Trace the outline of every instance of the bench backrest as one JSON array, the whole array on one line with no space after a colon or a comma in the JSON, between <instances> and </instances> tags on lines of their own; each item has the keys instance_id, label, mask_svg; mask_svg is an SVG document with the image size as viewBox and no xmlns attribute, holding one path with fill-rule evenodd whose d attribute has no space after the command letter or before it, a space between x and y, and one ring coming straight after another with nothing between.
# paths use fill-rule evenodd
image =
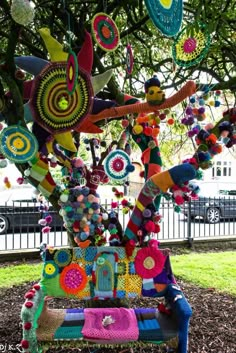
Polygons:
<instances>
[{"instance_id":1,"label":"bench backrest","mask_svg":"<svg viewBox=\"0 0 236 353\"><path fill-rule=\"evenodd\" d=\"M136 248L131 256L128 259L124 247L113 247L106 246L102 247L89 247L85 249L79 248L57 248L47 249L44 254L44 267L41 281L46 295L57 297L73 297L86 299L129 298L142 296L149 297L160 297L165 296L165 292L168 285L175 282L171 268L169 256L164 254L161 250L149 247L145 248Z\"/></svg>"}]
</instances>

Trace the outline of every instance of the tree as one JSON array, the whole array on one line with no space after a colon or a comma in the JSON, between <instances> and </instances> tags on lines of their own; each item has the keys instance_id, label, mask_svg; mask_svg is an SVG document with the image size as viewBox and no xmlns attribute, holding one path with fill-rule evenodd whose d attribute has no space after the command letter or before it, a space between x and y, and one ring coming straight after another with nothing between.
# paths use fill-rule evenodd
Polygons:
<instances>
[{"instance_id":1,"label":"tree","mask_svg":"<svg viewBox=\"0 0 236 353\"><path fill-rule=\"evenodd\" d=\"M193 37L200 30L209 34L211 41L209 49L199 62L182 67L175 64L172 53L172 47L175 39L161 34L151 21L145 5L143 1L109 1L105 2L87 1L34 1L34 18L30 23L25 24L25 13L20 0L12 1L12 6L6 0L2 0L0 5L1 17L1 30L0 103L3 122L8 126L15 126L20 123L24 135L30 127L27 120L28 104L29 99L37 105L38 95L29 95L27 88L32 88L32 84L40 86L41 79L37 79L49 59L57 70L65 71L66 65L56 63L67 60L68 53L79 55L79 62L93 78L92 83L97 86L97 95L93 102L92 118L79 128L73 129L73 140L70 136L70 131L64 127L59 131L39 123L36 116L39 112L33 112L33 120L32 132L36 137L40 153L35 158L24 163L16 163L24 178L37 188L45 191L45 186L47 180L46 195L56 210L59 210L58 200L69 196L57 187L50 173L50 167L54 162L52 155L56 156L64 174L70 173L74 179L85 175L89 184L92 174L96 169L96 177L104 178L104 170L98 167L113 146L105 146L101 156L97 157L95 153L97 138L88 139L93 161L92 170L88 170L81 160L75 158L81 142L81 132L99 132L111 120L122 120L128 114L140 112L136 107L139 99L144 97L144 83L157 72L162 81L162 90L159 83L155 84L157 97L155 102L150 98L143 109L149 113L156 110L152 102L162 108L172 106L181 101L186 95L172 104L165 104L162 92L167 89L174 89L182 92L180 87L190 79L194 79L205 95L210 90L216 91L220 89L235 95L236 82L235 73L235 12L233 0L222 4L215 0L208 4L203 1L190 1L184 5L183 27L188 36ZM95 14L105 11L115 20L120 32L121 43L116 50L109 53L103 50L94 42L91 50L91 24ZM153 143L158 133L147 138L148 133L139 141L131 128L135 123L128 124L124 121L125 134L131 134L143 153ZM128 44L132 44L135 61L133 72L127 74L126 49ZM70 100L60 96L56 107L63 112L67 110ZM126 151L130 148L125 136L121 135L117 142L118 149ZM86 85L85 110L90 113L90 83ZM45 182L44 186L30 171L35 175L41 166L44 170ZM83 83L80 89L90 79L83 69L80 73ZM188 96L194 92L194 85L188 84ZM27 56L34 58L31 65L23 59ZM153 116L151 120L156 119L155 127L162 118ZM147 160L145 170L146 178L149 174ZM101 89L101 80L106 82L105 88ZM225 101L229 108L228 96L225 92ZM232 126L225 128L232 135ZM146 120L141 121L140 125L150 123ZM21 69L26 67L27 71L25 75ZM157 209L160 199L155 201ZM153 163L158 167L161 161ZM123 79L118 79L123 71ZM207 74L209 82L204 81ZM147 99L149 88L146 87ZM215 136L219 137L219 133L218 129ZM53 75L49 69L48 76ZM73 229L78 229L77 223ZM72 243L75 237L71 236ZM54 192L49 192L50 187Z\"/></svg>"}]
</instances>

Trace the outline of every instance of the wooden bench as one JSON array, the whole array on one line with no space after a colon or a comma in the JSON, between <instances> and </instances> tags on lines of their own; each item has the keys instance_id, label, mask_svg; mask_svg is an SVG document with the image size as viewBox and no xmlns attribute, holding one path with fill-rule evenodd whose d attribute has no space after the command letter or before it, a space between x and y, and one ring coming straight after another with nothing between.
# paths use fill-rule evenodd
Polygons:
<instances>
[{"instance_id":1,"label":"wooden bench","mask_svg":"<svg viewBox=\"0 0 236 353\"><path fill-rule=\"evenodd\" d=\"M23 326L23 338L22 342L23 352L39 353L39 345L46 342L51 344L62 341L71 341L74 345L89 342L95 344L123 344L131 345L136 342L157 344L178 338L177 353L187 353L187 346L188 326L192 311L190 306L176 282L172 272L169 255L161 250L152 248L137 248L128 259L124 247L105 247L72 248L50 248L45 251L42 277L39 283L35 285L26 293L21 315ZM53 309L48 306L49 297L57 298L94 299L93 304L104 302L104 307L92 308ZM116 307L115 302L140 297L163 298L164 302L155 307L137 308ZM114 301L114 307L105 308L107 301Z\"/></svg>"}]
</instances>

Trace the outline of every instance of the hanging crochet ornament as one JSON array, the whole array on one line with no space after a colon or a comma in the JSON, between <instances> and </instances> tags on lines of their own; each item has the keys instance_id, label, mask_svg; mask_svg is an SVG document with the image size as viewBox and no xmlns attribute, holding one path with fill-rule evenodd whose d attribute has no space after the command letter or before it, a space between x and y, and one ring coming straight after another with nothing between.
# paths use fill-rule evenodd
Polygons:
<instances>
[{"instance_id":1,"label":"hanging crochet ornament","mask_svg":"<svg viewBox=\"0 0 236 353\"><path fill-rule=\"evenodd\" d=\"M176 38L172 47L172 53L174 60L179 66L184 67L189 67L197 64L204 58L208 51L210 44L210 36L203 24L199 24L197 29L194 28L191 32L188 26L183 29Z\"/></svg>"},{"instance_id":2,"label":"hanging crochet ornament","mask_svg":"<svg viewBox=\"0 0 236 353\"><path fill-rule=\"evenodd\" d=\"M130 172L134 170L134 168L127 153L121 150L113 150L115 151L111 151L105 159L104 162L104 169L109 178L113 180L122 180L126 178Z\"/></svg>"},{"instance_id":3,"label":"hanging crochet ornament","mask_svg":"<svg viewBox=\"0 0 236 353\"><path fill-rule=\"evenodd\" d=\"M131 75L133 70L133 60L134 62L132 48L130 44L128 44L126 50L126 70L129 75Z\"/></svg>"},{"instance_id":4,"label":"hanging crochet ornament","mask_svg":"<svg viewBox=\"0 0 236 353\"><path fill-rule=\"evenodd\" d=\"M38 144L37 140L33 134L29 130L18 125L12 125L2 130L0 137L0 149L2 154L9 160L13 162L20 163L24 163L29 161L33 159L38 151Z\"/></svg>"},{"instance_id":5,"label":"hanging crochet ornament","mask_svg":"<svg viewBox=\"0 0 236 353\"><path fill-rule=\"evenodd\" d=\"M34 18L34 9L31 4L28 0L12 0L10 11L11 11L11 15L13 19L15 22L24 26L26 26L32 22Z\"/></svg>"},{"instance_id":6,"label":"hanging crochet ornament","mask_svg":"<svg viewBox=\"0 0 236 353\"><path fill-rule=\"evenodd\" d=\"M78 79L78 61L75 53L70 49L69 52L67 60L66 73L67 90L70 95L71 95L74 93Z\"/></svg>"},{"instance_id":7,"label":"hanging crochet ornament","mask_svg":"<svg viewBox=\"0 0 236 353\"><path fill-rule=\"evenodd\" d=\"M145 0L145 2L149 15L153 22L156 27L165 35L169 37L175 36L179 31L181 26L183 13L183 0Z\"/></svg>"},{"instance_id":8,"label":"hanging crochet ornament","mask_svg":"<svg viewBox=\"0 0 236 353\"><path fill-rule=\"evenodd\" d=\"M101 49L105 50L110 52L115 50L118 47L119 43L119 31L115 23L112 18L105 13L98 13L93 17L92 22L92 32L94 39Z\"/></svg>"},{"instance_id":9,"label":"hanging crochet ornament","mask_svg":"<svg viewBox=\"0 0 236 353\"><path fill-rule=\"evenodd\" d=\"M76 86L73 94L68 94L66 80L66 63L60 62L56 62L48 64L35 79L31 94L30 105L32 113L36 122L52 134L71 130L81 123L90 111L93 92L89 75L83 70L79 68L78 78L76 82Z\"/></svg>"}]
</instances>

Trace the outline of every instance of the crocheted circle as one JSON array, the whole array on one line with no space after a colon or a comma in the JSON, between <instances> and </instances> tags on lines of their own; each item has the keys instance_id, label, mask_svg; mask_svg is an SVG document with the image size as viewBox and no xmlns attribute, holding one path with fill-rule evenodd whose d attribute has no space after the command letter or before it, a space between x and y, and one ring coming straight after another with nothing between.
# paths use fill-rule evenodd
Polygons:
<instances>
[{"instance_id":1,"label":"crocheted circle","mask_svg":"<svg viewBox=\"0 0 236 353\"><path fill-rule=\"evenodd\" d=\"M46 66L35 79L31 94L30 105L35 121L51 133L71 130L79 125L90 111L92 105L91 101L93 94L90 77L85 71L80 68L78 70L78 76L75 89L73 94L69 94L67 90L66 77L66 63L62 62L55 62Z\"/></svg>"},{"instance_id":2,"label":"crocheted circle","mask_svg":"<svg viewBox=\"0 0 236 353\"><path fill-rule=\"evenodd\" d=\"M181 26L183 13L183 0L145 0L145 2L149 15L153 22L156 27L165 35L171 37L176 35L179 31Z\"/></svg>"},{"instance_id":3,"label":"crocheted circle","mask_svg":"<svg viewBox=\"0 0 236 353\"><path fill-rule=\"evenodd\" d=\"M165 261L165 257L159 249L148 247L147 248L143 248L138 251L134 261L135 268L136 272L140 277L148 279L148 278L152 278L156 276L162 272Z\"/></svg>"},{"instance_id":4,"label":"crocheted circle","mask_svg":"<svg viewBox=\"0 0 236 353\"><path fill-rule=\"evenodd\" d=\"M57 264L56 264L52 261L47 261L44 266L43 273L43 277L47 278L51 278L55 277L58 273L58 268Z\"/></svg>"},{"instance_id":5,"label":"crocheted circle","mask_svg":"<svg viewBox=\"0 0 236 353\"><path fill-rule=\"evenodd\" d=\"M133 55L132 48L130 44L128 44L126 50L126 70L129 75L131 75L133 70Z\"/></svg>"},{"instance_id":6,"label":"crocheted circle","mask_svg":"<svg viewBox=\"0 0 236 353\"><path fill-rule=\"evenodd\" d=\"M104 162L104 168L105 172L108 176L110 178L114 180L122 180L126 178L128 176L129 172L127 166L131 164L130 158L129 158L128 154L121 150L113 150L115 151L111 151L105 159Z\"/></svg>"},{"instance_id":7,"label":"crocheted circle","mask_svg":"<svg viewBox=\"0 0 236 353\"><path fill-rule=\"evenodd\" d=\"M3 129L0 135L0 150L3 155L9 160L18 163L24 163L32 160L38 151L38 143L36 138L29 130L18 125L12 125Z\"/></svg>"},{"instance_id":8,"label":"crocheted circle","mask_svg":"<svg viewBox=\"0 0 236 353\"><path fill-rule=\"evenodd\" d=\"M72 257L69 249L61 249L56 251L53 258L55 262L59 267L63 267L67 265L71 262L71 259Z\"/></svg>"},{"instance_id":9,"label":"crocheted circle","mask_svg":"<svg viewBox=\"0 0 236 353\"><path fill-rule=\"evenodd\" d=\"M76 88L76 86L78 78L78 62L76 54L71 50L70 49L68 56L66 70L66 74L67 90L69 94L73 94Z\"/></svg>"},{"instance_id":10,"label":"crocheted circle","mask_svg":"<svg viewBox=\"0 0 236 353\"><path fill-rule=\"evenodd\" d=\"M200 24L198 30L194 29L190 32L190 27L186 27L179 33L174 42L172 48L172 53L174 60L179 66L184 67L189 67L195 65L201 61L206 55L210 45L210 35L206 30L204 25Z\"/></svg>"},{"instance_id":11,"label":"crocheted circle","mask_svg":"<svg viewBox=\"0 0 236 353\"><path fill-rule=\"evenodd\" d=\"M104 13L98 13L93 17L92 22L92 32L94 39L97 43L101 49L105 50L110 52L115 50L118 46L119 42L119 32L117 27L115 23L111 17Z\"/></svg>"},{"instance_id":12,"label":"crocheted circle","mask_svg":"<svg viewBox=\"0 0 236 353\"><path fill-rule=\"evenodd\" d=\"M62 272L60 276L60 285L61 287L66 293L71 294L77 294L79 291L84 289L87 283L87 276L85 270L82 268L77 264L73 263L65 267Z\"/></svg>"}]
</instances>

